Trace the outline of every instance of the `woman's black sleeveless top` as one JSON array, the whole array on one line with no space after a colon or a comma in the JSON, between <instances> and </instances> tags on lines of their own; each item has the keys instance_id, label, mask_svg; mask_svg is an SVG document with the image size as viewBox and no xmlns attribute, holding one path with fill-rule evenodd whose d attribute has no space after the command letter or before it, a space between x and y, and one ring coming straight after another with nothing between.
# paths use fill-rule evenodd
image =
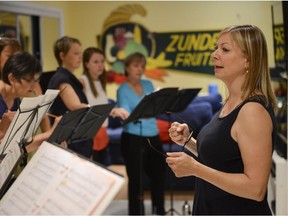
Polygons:
<instances>
[{"instance_id":1,"label":"woman's black sleeveless top","mask_svg":"<svg viewBox=\"0 0 288 216\"><path fill-rule=\"evenodd\" d=\"M202 129L197 138L198 158L199 162L207 166L217 170L229 173L243 173L244 168L243 163L238 145L238 143L234 141L230 134L231 129L241 109L246 103L253 102L257 102L264 106L270 115L273 123L273 132L272 137L274 146L276 135L275 115L271 104L267 108L263 97L253 97L244 101L228 115L222 118L218 117L220 112L216 113L211 121ZM239 197L226 192L211 184L199 178L196 178L195 192L194 196L193 215L208 215L212 214L223 215L240 215L246 214L253 215L257 214L266 215L271 213L267 200L267 192L263 201L259 202L249 199Z\"/></svg>"}]
</instances>

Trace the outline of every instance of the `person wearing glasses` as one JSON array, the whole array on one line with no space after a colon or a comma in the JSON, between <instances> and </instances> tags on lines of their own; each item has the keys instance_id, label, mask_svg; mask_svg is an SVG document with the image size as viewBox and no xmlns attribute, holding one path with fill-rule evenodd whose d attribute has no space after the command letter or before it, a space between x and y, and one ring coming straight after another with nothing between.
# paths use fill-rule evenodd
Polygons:
<instances>
[{"instance_id":1,"label":"person wearing glasses","mask_svg":"<svg viewBox=\"0 0 288 216\"><path fill-rule=\"evenodd\" d=\"M148 145L147 138L148 138L154 148L161 152L163 152L162 144L159 137L159 134L155 118L149 118L147 119L139 119L138 123L132 122L124 125L123 132L121 138L121 149L125 164L128 177L128 196L129 214L134 215L145 214L143 200L143 170L151 180L152 214L165 215L164 204L165 169L165 158L161 156ZM130 114L145 95L155 91L151 81L142 79L142 75L145 73L146 59L143 54L137 52L129 55L125 60L125 74L127 77L127 81L120 86L117 91L117 100L118 106L127 110Z\"/></svg>"},{"instance_id":2,"label":"person wearing glasses","mask_svg":"<svg viewBox=\"0 0 288 216\"><path fill-rule=\"evenodd\" d=\"M5 113L10 112L16 111L19 107L21 102L20 97L30 97L36 85L39 81L42 71L42 67L39 61L35 57L30 54L26 52L17 52L17 53L9 57L3 68L2 75L2 82L0 90L0 120ZM26 146L27 152L32 152L36 150L41 143L45 140L49 138L56 126L60 119L59 117L53 126L48 130L33 137L33 142ZM8 125L6 129L7 131Z\"/></svg>"},{"instance_id":3,"label":"person wearing glasses","mask_svg":"<svg viewBox=\"0 0 288 216\"><path fill-rule=\"evenodd\" d=\"M166 161L177 177L196 176L196 181L192 214L199 215L208 215L212 214L225 215L257 215L272 215L267 200L267 188L272 160L272 154L276 137L275 114L277 107L271 84L268 65L268 54L266 41L263 33L258 27L251 25L236 25L225 28L220 34L217 40L216 49L212 54L215 76L223 81L227 87L229 94L222 108L200 132L196 140L192 139L184 146L196 155L196 159L182 152L175 152L167 153ZM172 140L179 145L183 145L190 134L187 125L174 122L169 129L169 133Z\"/></svg>"},{"instance_id":4,"label":"person wearing glasses","mask_svg":"<svg viewBox=\"0 0 288 216\"><path fill-rule=\"evenodd\" d=\"M15 53L20 51L21 50L21 46L18 40L14 38L2 37L0 37L0 90L4 84L3 83L1 79L2 75L2 71L5 64L9 57L13 55ZM6 112L2 115L0 123L0 140L3 138L14 116L15 112Z\"/></svg>"},{"instance_id":5,"label":"person wearing glasses","mask_svg":"<svg viewBox=\"0 0 288 216\"><path fill-rule=\"evenodd\" d=\"M15 38L7 37L0 37L0 90L4 85L1 79L2 75L2 71L6 62L8 59L10 57L16 53L21 51L22 49L20 42ZM11 122L15 113L13 112L5 112L2 117L2 119L0 123L0 139L3 138L3 137ZM42 131L44 132L50 130L51 128L49 120L47 116L45 116L41 122L40 126ZM31 91L31 96L35 96L42 95L42 91L39 83L37 82L34 87L32 93Z\"/></svg>"}]
</instances>

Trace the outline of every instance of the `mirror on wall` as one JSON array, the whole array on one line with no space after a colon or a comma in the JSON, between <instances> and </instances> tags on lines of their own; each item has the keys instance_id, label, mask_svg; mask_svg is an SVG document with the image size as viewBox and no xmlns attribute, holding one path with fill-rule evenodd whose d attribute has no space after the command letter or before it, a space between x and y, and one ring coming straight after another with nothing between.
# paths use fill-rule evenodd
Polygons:
<instances>
[{"instance_id":1,"label":"mirror on wall","mask_svg":"<svg viewBox=\"0 0 288 216\"><path fill-rule=\"evenodd\" d=\"M53 53L53 44L58 38L62 36L62 11L58 9L45 6L42 6L30 3L20 2L0 2L0 36L7 35L11 37L15 37L20 41L22 46L24 50L36 56L40 59L43 66L43 72L48 71L55 70L58 66Z\"/></svg>"},{"instance_id":2,"label":"mirror on wall","mask_svg":"<svg viewBox=\"0 0 288 216\"><path fill-rule=\"evenodd\" d=\"M17 16L13 13L6 12L0 11L0 35L1 37L7 35L13 37L17 37L17 30L16 32L17 26Z\"/></svg>"},{"instance_id":3,"label":"mirror on wall","mask_svg":"<svg viewBox=\"0 0 288 216\"><path fill-rule=\"evenodd\" d=\"M14 13L9 13L2 11L0 11L0 36L3 37L10 37L17 38L20 42L22 46L23 50L32 53L31 42L31 24L30 17L26 15L18 15Z\"/></svg>"},{"instance_id":4,"label":"mirror on wall","mask_svg":"<svg viewBox=\"0 0 288 216\"><path fill-rule=\"evenodd\" d=\"M31 24L31 20L29 16L25 15L17 15L18 17L18 23L19 33L18 40L20 36L20 38L21 44L24 50L30 53L34 53L32 51L32 44L31 39L32 41L31 34L32 29Z\"/></svg>"}]
</instances>

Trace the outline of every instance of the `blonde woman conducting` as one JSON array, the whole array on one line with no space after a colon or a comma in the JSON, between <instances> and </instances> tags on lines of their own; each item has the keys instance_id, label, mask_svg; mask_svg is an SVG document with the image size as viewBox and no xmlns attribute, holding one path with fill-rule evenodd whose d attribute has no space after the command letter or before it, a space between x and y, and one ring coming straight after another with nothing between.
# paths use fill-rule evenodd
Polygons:
<instances>
[{"instance_id":1,"label":"blonde woman conducting","mask_svg":"<svg viewBox=\"0 0 288 216\"><path fill-rule=\"evenodd\" d=\"M250 25L229 26L221 32L217 42L216 49L212 55L214 67L215 76L223 81L227 87L229 94L222 108L200 132L196 140L192 139L188 142L189 131L187 125L175 122L170 126L169 133L172 140L182 146L186 143L185 147L196 155L195 159L182 152L169 153L166 161L177 177L196 176L196 181L193 208L193 214L239 215L243 214L254 215L272 215L267 200L267 187L272 159L273 146L276 134L275 119L276 101L272 90L268 66L268 57L266 41L262 32L258 27Z\"/></svg>"}]
</instances>

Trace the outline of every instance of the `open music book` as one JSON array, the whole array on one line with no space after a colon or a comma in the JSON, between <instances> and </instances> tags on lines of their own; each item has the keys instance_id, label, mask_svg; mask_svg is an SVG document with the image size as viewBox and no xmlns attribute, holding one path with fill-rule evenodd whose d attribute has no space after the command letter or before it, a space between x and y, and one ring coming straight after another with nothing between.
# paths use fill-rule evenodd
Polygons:
<instances>
[{"instance_id":1,"label":"open music book","mask_svg":"<svg viewBox=\"0 0 288 216\"><path fill-rule=\"evenodd\" d=\"M8 182L9 184L9 179L13 173L13 171L18 164L23 154L23 147L25 140L29 139L35 132L44 116L52 104L54 100L57 96L60 90L47 90L44 95L42 95L35 97L26 97L22 99L20 106L15 115L6 133L1 142L0 147L0 193L2 197L2 194Z\"/></svg>"},{"instance_id":2,"label":"open music book","mask_svg":"<svg viewBox=\"0 0 288 216\"><path fill-rule=\"evenodd\" d=\"M47 142L43 142L35 154L10 188L0 202L0 215L98 215L102 213L110 203L116 194L124 183L123 177L85 158L81 157L69 150Z\"/></svg>"}]
</instances>

